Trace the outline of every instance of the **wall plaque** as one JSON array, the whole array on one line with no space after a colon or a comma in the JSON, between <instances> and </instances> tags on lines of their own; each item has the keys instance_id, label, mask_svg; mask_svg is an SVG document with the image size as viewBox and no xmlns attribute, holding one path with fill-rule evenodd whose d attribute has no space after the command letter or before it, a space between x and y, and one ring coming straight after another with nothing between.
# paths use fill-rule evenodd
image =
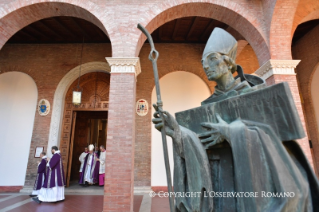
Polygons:
<instances>
[{"instance_id":1,"label":"wall plaque","mask_svg":"<svg viewBox=\"0 0 319 212\"><path fill-rule=\"evenodd\" d=\"M49 114L50 110L50 105L49 101L45 99L41 99L38 104L38 111L41 116L45 116Z\"/></svg>"},{"instance_id":2,"label":"wall plaque","mask_svg":"<svg viewBox=\"0 0 319 212\"><path fill-rule=\"evenodd\" d=\"M35 150L35 153L34 157L36 158L40 158L40 154L44 151L44 147L39 147L37 146Z\"/></svg>"},{"instance_id":3,"label":"wall plaque","mask_svg":"<svg viewBox=\"0 0 319 212\"><path fill-rule=\"evenodd\" d=\"M137 101L136 104L136 112L139 116L143 116L147 115L149 109L148 104L148 103L145 99L141 99Z\"/></svg>"}]
</instances>

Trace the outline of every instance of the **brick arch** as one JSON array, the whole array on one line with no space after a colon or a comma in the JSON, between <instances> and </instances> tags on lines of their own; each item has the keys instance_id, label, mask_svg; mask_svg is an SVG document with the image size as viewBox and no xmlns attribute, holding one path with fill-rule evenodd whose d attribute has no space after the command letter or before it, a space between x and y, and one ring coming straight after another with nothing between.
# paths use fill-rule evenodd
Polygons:
<instances>
[{"instance_id":1,"label":"brick arch","mask_svg":"<svg viewBox=\"0 0 319 212\"><path fill-rule=\"evenodd\" d=\"M79 74L79 70L80 66L77 66L68 72L62 79L59 83L55 91L53 103L52 107L52 113L50 127L49 136L48 147L47 151L50 152L51 150L50 148L55 145L59 146L61 123L66 94L69 88L74 81L78 78ZM88 73L95 72L101 72L110 73L111 70L109 66L106 62L90 62L82 65L81 70L81 76Z\"/></svg>"},{"instance_id":2,"label":"brick arch","mask_svg":"<svg viewBox=\"0 0 319 212\"><path fill-rule=\"evenodd\" d=\"M298 5L298 0L284 1L286 0L277 0L273 6L272 15L270 26L269 36L269 40L271 59L278 59L282 60L285 59L289 60L292 59L291 48L291 44L293 33L293 21Z\"/></svg>"},{"instance_id":3,"label":"brick arch","mask_svg":"<svg viewBox=\"0 0 319 212\"><path fill-rule=\"evenodd\" d=\"M32 23L42 19L57 16L70 16L83 19L90 22L100 28L109 38L112 42L113 37L109 36L109 31L112 29L109 25L109 18L105 18L105 11L101 11L100 7L92 2L77 0L63 0L59 2L52 2L49 0L27 0L23 1L15 1L6 5L7 10L0 10L0 26L1 30L0 35L0 50L10 38L12 36L17 32L26 26ZM103 18L101 17L103 14Z\"/></svg>"},{"instance_id":4,"label":"brick arch","mask_svg":"<svg viewBox=\"0 0 319 212\"><path fill-rule=\"evenodd\" d=\"M270 42L269 40L271 59L285 59L289 60L292 59L291 44L293 37L295 31L299 24L315 19L319 19L319 1L315 0L293 0L289 1L283 0L277 0L274 7L271 22L269 36Z\"/></svg>"},{"instance_id":5,"label":"brick arch","mask_svg":"<svg viewBox=\"0 0 319 212\"><path fill-rule=\"evenodd\" d=\"M308 125L307 130L308 135L310 135L309 138L312 142L314 150L314 156L313 154L314 159L313 161L315 169L317 176L319 176L319 166L318 153L319 155L318 147L319 137L318 128L318 124L317 119L315 113L315 109L313 100L312 95L312 91L311 86L313 82L313 77L316 71L319 71L319 61L314 67L313 69L310 69L310 73L306 83L307 85L308 86L304 86L303 91L304 109L305 117L307 125Z\"/></svg>"},{"instance_id":6,"label":"brick arch","mask_svg":"<svg viewBox=\"0 0 319 212\"><path fill-rule=\"evenodd\" d=\"M319 18L319 1L315 0L300 0L298 6L293 20L292 35L298 26L300 24L304 22Z\"/></svg>"},{"instance_id":7,"label":"brick arch","mask_svg":"<svg viewBox=\"0 0 319 212\"><path fill-rule=\"evenodd\" d=\"M244 5L237 3L232 3L228 2L220 3L213 1L214 3L205 2L205 3L195 1L191 3L185 0L178 5L174 5L174 2L164 2L156 8L153 7L140 18L140 23L146 27L151 34L156 28L157 28L165 23L178 18L193 16L197 16L215 19L225 23L240 33L252 46L258 58L260 66L270 58L268 46L265 36L262 29L262 23L254 15L245 11L251 10ZM146 38L140 31L139 34L138 41L135 47L135 56L138 56L141 48Z\"/></svg>"}]
</instances>

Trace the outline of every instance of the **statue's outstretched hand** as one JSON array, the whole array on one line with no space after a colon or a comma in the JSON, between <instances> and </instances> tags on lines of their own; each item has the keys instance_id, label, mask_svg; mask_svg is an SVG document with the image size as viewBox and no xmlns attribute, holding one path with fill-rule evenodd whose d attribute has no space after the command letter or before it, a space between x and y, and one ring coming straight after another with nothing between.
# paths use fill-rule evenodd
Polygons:
<instances>
[{"instance_id":1,"label":"statue's outstretched hand","mask_svg":"<svg viewBox=\"0 0 319 212\"><path fill-rule=\"evenodd\" d=\"M164 117L165 123L164 122L165 127L165 131L167 135L173 138L173 139L176 138L176 134L179 130L179 126L175 119L169 112L160 110L156 104L153 104L153 108L154 107L156 111L153 115L154 117L152 120L153 124L154 124L156 129L160 131L162 130L163 126L163 121L161 115L160 117L160 113L162 113Z\"/></svg>"},{"instance_id":2,"label":"statue's outstretched hand","mask_svg":"<svg viewBox=\"0 0 319 212\"><path fill-rule=\"evenodd\" d=\"M201 123L202 127L203 127L209 130L209 131L199 134L198 136L205 147L206 148L213 146L222 142L226 139L227 140L229 140L229 135L230 137L229 130L229 124L226 122L217 114L216 116L218 121L218 123L213 123L205 122Z\"/></svg>"}]
</instances>

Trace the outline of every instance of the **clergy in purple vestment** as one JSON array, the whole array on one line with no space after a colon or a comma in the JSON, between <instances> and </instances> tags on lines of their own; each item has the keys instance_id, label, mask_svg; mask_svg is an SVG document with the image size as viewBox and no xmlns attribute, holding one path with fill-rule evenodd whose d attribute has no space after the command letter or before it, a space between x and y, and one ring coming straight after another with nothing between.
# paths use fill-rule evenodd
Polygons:
<instances>
[{"instance_id":1,"label":"clergy in purple vestment","mask_svg":"<svg viewBox=\"0 0 319 212\"><path fill-rule=\"evenodd\" d=\"M40 189L39 194L37 198L32 198L35 202L39 203L44 202L54 202L61 201L65 199L64 192L65 181L64 174L62 159L60 153L57 146L53 146L51 150L51 151L53 155L51 159L47 158L48 161L47 166L47 174L42 188Z\"/></svg>"},{"instance_id":2,"label":"clergy in purple vestment","mask_svg":"<svg viewBox=\"0 0 319 212\"><path fill-rule=\"evenodd\" d=\"M89 146L89 152L86 156L84 160L84 163L81 177L79 181L79 184L86 186L89 184L91 185L98 182L98 175L96 174L97 154L95 154L94 150L94 146L95 145L91 144Z\"/></svg>"},{"instance_id":3,"label":"clergy in purple vestment","mask_svg":"<svg viewBox=\"0 0 319 212\"><path fill-rule=\"evenodd\" d=\"M29 196L33 197L38 195L40 190L43 185L46 175L46 167L47 161L46 159L47 157L45 152L43 152L40 154L41 160L38 164L37 174L33 190L31 195Z\"/></svg>"}]
</instances>

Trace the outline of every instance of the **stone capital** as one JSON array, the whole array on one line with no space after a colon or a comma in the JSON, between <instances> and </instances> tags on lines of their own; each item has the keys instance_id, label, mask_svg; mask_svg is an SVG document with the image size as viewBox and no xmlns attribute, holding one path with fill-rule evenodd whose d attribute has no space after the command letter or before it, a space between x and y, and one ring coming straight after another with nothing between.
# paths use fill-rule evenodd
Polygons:
<instances>
[{"instance_id":1,"label":"stone capital","mask_svg":"<svg viewBox=\"0 0 319 212\"><path fill-rule=\"evenodd\" d=\"M114 73L135 73L136 76L141 73L140 61L138 57L130 57L126 58L114 57L106 57L106 59L111 68L111 74Z\"/></svg>"},{"instance_id":2,"label":"stone capital","mask_svg":"<svg viewBox=\"0 0 319 212\"><path fill-rule=\"evenodd\" d=\"M255 73L255 74L259 76L265 80L273 75L296 75L295 70L294 70L298 64L299 64L300 60L269 60L260 67Z\"/></svg>"}]
</instances>

